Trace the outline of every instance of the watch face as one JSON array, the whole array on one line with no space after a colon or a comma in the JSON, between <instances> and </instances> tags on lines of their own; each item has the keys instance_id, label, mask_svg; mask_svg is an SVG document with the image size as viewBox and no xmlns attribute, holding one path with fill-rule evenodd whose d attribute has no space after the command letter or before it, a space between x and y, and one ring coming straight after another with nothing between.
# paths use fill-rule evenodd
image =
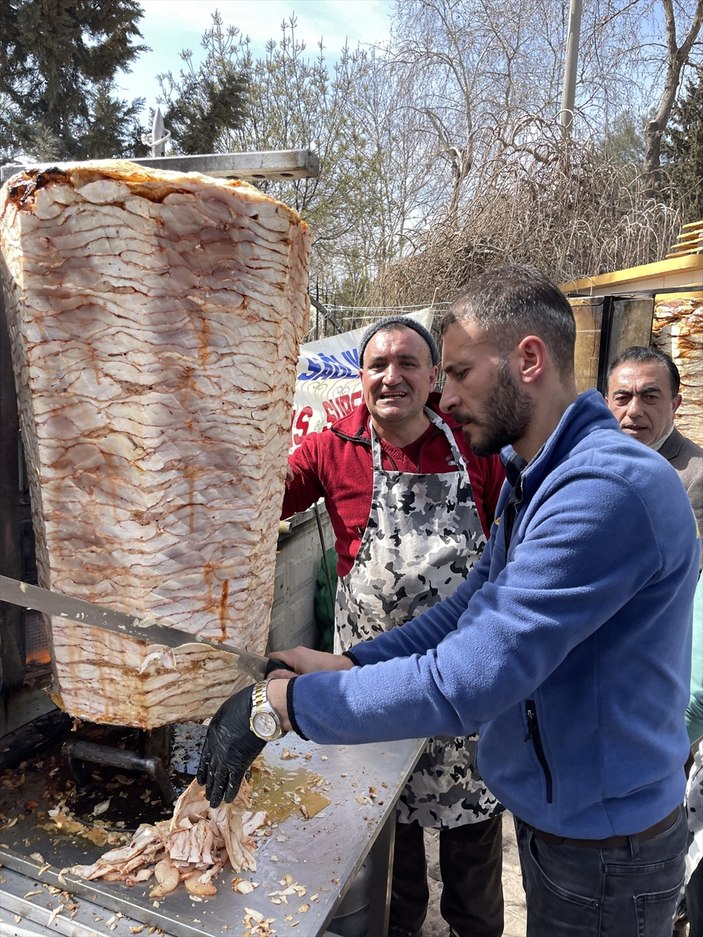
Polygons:
<instances>
[{"instance_id":1,"label":"watch face","mask_svg":"<svg viewBox=\"0 0 703 937\"><path fill-rule=\"evenodd\" d=\"M253 715L252 720L254 732L261 737L268 738L275 736L278 727L274 718L270 713L264 712L258 712Z\"/></svg>"}]
</instances>

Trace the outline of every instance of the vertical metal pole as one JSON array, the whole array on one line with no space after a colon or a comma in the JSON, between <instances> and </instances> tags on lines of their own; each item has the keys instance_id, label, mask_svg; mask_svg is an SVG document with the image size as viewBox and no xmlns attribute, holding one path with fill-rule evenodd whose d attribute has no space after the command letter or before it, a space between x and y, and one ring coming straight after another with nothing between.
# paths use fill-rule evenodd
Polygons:
<instances>
[{"instance_id":1,"label":"vertical metal pole","mask_svg":"<svg viewBox=\"0 0 703 937\"><path fill-rule=\"evenodd\" d=\"M151 157L161 157L165 156L166 142L170 139L171 133L165 130L163 117L159 107L157 106L154 113L151 134L142 134L141 139L142 143L149 146Z\"/></svg>"},{"instance_id":2,"label":"vertical metal pole","mask_svg":"<svg viewBox=\"0 0 703 937\"><path fill-rule=\"evenodd\" d=\"M161 157L165 155L165 144L166 140L164 132L164 121L159 107L157 106L155 112L152 126L151 155L154 157Z\"/></svg>"},{"instance_id":3,"label":"vertical metal pole","mask_svg":"<svg viewBox=\"0 0 703 937\"><path fill-rule=\"evenodd\" d=\"M562 97L562 102L560 114L560 125L566 134L570 134L573 122L573 114L575 102L575 93L577 72L578 54L582 13L582 0L570 0L570 6Z\"/></svg>"},{"instance_id":4,"label":"vertical metal pole","mask_svg":"<svg viewBox=\"0 0 703 937\"><path fill-rule=\"evenodd\" d=\"M315 291L315 297L316 301L315 306L315 316L316 314L315 323L315 339L318 340L319 338L319 295L319 278L316 278Z\"/></svg>"},{"instance_id":5,"label":"vertical metal pole","mask_svg":"<svg viewBox=\"0 0 703 937\"><path fill-rule=\"evenodd\" d=\"M22 578L21 516L19 476L19 436L17 398L11 361L10 338L2 291L0 289L0 505L0 572L13 578ZM7 700L10 691L20 686L24 678L24 632L21 608L0 602L0 698ZM0 711L0 736L4 736L7 710L5 705Z\"/></svg>"},{"instance_id":6,"label":"vertical metal pole","mask_svg":"<svg viewBox=\"0 0 703 937\"><path fill-rule=\"evenodd\" d=\"M385 937L388 931L391 894L393 861L395 849L395 809L383 826L370 852L370 857L372 864L372 881L369 899L369 926L366 937Z\"/></svg>"}]
</instances>

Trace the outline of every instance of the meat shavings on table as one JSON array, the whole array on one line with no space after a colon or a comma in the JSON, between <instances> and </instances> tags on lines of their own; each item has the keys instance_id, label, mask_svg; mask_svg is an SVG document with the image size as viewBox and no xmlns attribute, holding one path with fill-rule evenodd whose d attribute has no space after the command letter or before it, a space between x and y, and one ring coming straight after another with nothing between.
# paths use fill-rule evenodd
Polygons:
<instances>
[{"instance_id":1,"label":"meat shavings on table","mask_svg":"<svg viewBox=\"0 0 703 937\"><path fill-rule=\"evenodd\" d=\"M204 788L194 780L175 803L172 818L140 825L128 843L105 853L92 864L67 867L61 871L89 880L100 879L132 885L154 881L148 897L160 900L183 884L189 894L203 898L216 895L215 879L229 866L234 873L256 870L255 854L257 837L270 834L273 828L293 814L309 820L331 803L323 791L327 783L322 776L297 767L272 768L260 757L252 767L252 781L245 779L233 803L211 808L205 796ZM287 903L288 895L304 896L305 889L283 878L284 890L273 894L272 903ZM231 882L232 890L245 895L256 888L258 884L235 875ZM66 811L61 806L48 812L59 826L67 827ZM76 825L70 831L86 835ZM278 833L277 840L284 841L285 835Z\"/></svg>"},{"instance_id":2,"label":"meat shavings on table","mask_svg":"<svg viewBox=\"0 0 703 937\"><path fill-rule=\"evenodd\" d=\"M134 908L156 909L170 921L185 913L184 906L220 918L225 907L238 934L260 937L279 932L282 925L297 927L304 934L320 900L319 883L311 883L291 854L291 846L312 817L324 818L331 801L334 774L313 770L314 753L283 745L272 747L252 765L249 810L268 814L265 823L251 834L257 868L234 872L228 856L210 852L218 867L199 884L197 880L209 870L194 868L189 891L183 876L189 878L188 869L180 869L177 887L161 896L150 894L173 861L156 867L167 852L148 854L155 844L146 833L135 845L136 831L146 826L170 828L175 807L166 805L153 784L146 783L141 774L103 765L84 765L78 785L60 745L63 737L37 759L22 762L0 774L0 830L0 843L38 865L36 876L53 875L63 894L95 895L111 891L122 896L131 892ZM171 747L170 773L175 789L180 792L191 782L205 730L202 725L186 724L176 726ZM117 747L135 748L135 731L85 725L80 727L82 736ZM74 865L97 866L106 853L126 859L115 877L109 874L80 883ZM125 875L130 855L135 864ZM58 916L68 913L63 907L55 909ZM217 895L204 886L209 884L217 888ZM194 893L193 886L209 894Z\"/></svg>"},{"instance_id":3,"label":"meat shavings on table","mask_svg":"<svg viewBox=\"0 0 703 937\"><path fill-rule=\"evenodd\" d=\"M213 896L217 891L214 881L223 870L228 860L234 872L256 870L254 834L266 821L265 811L251 812L251 784L244 781L234 802L211 808L206 798L204 788L194 780L176 802L172 818L152 824L142 824L126 846L110 850L92 864L68 867L62 871L90 880L119 881L129 885L155 880L150 893L150 898L161 898L173 891L182 883L190 894L203 897Z\"/></svg>"}]
</instances>

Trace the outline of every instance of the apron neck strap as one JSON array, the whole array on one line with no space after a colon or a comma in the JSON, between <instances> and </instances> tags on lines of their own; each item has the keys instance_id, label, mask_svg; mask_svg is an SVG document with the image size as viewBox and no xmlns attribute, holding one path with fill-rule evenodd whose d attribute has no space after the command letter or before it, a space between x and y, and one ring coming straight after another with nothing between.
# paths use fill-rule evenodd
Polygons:
<instances>
[{"instance_id":1,"label":"apron neck strap","mask_svg":"<svg viewBox=\"0 0 703 937\"><path fill-rule=\"evenodd\" d=\"M442 432L445 436L458 469L463 471L468 474L465 461L457 445L453 434L446 423L441 417L428 407L424 407L424 412L430 422ZM382 449L380 440L374 426L371 416L369 422L373 463L374 471L382 471Z\"/></svg>"}]
</instances>

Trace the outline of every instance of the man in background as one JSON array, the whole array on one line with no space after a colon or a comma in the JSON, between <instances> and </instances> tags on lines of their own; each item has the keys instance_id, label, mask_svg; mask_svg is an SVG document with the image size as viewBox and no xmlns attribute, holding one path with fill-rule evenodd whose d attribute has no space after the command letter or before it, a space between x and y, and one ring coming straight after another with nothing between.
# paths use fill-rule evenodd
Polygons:
<instances>
[{"instance_id":1,"label":"man in background","mask_svg":"<svg viewBox=\"0 0 703 937\"><path fill-rule=\"evenodd\" d=\"M609 367L607 378L607 403L624 431L660 453L675 468L691 502L699 530L703 532L703 448L681 434L674 424L675 414L681 403L679 371L671 357L653 348L631 346L619 354ZM686 726L695 753L698 748L697 742L703 737L703 579L699 578L694 602L692 645L691 696L686 713ZM690 937L703 937L703 863L699 862L686 888L686 914L690 927ZM700 840L700 821L695 830L689 801L689 826ZM693 851L699 859L701 849L700 845L695 845ZM677 927L675 934L686 933L682 927Z\"/></svg>"},{"instance_id":2,"label":"man in background","mask_svg":"<svg viewBox=\"0 0 703 937\"><path fill-rule=\"evenodd\" d=\"M641 346L632 346L620 353L609 366L607 377L607 403L624 432L658 452L675 468L688 495L697 521L699 532L703 532L703 448L682 434L674 425L675 414L681 403L679 371L671 357L658 350Z\"/></svg>"},{"instance_id":3,"label":"man in background","mask_svg":"<svg viewBox=\"0 0 703 937\"><path fill-rule=\"evenodd\" d=\"M473 454L459 424L440 412L434 391L440 355L431 333L412 319L395 315L372 324L361 338L359 356L363 401L353 412L320 433L309 434L290 457L282 517L304 510L323 496L335 535L339 578L335 606L335 650L339 652L413 618L453 592L482 553L505 475L499 457L480 458ZM418 937L429 902L424 832L428 828L439 830L439 858L442 881L441 912L456 937L500 937L503 931L502 864L502 809L476 771L477 736L430 739L398 802L389 929L389 937Z\"/></svg>"}]
</instances>

